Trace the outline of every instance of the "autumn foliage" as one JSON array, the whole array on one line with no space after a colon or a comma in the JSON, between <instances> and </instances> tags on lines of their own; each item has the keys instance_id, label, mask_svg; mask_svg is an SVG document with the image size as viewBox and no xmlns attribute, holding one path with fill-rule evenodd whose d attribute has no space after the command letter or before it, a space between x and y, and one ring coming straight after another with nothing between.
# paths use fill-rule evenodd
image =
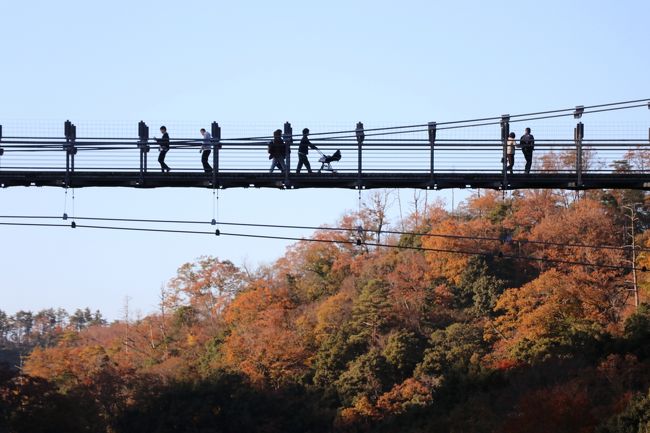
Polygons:
<instances>
[{"instance_id":1,"label":"autumn foliage","mask_svg":"<svg viewBox=\"0 0 650 433\"><path fill-rule=\"evenodd\" d=\"M145 317L60 330L53 338L34 343L21 372L0 370L0 418L8 427L0 432L39 431L30 415L51 417L68 431L125 432L129 431L392 432L548 432L601 432L634 431L648 425L650 373L650 308L647 304L649 280L640 268L650 265L649 242L644 219L627 220L624 195L598 191L578 196L549 190L513 194L505 198L499 193L477 194L454 213L437 204L418 207L399 224L388 224L385 196L378 195L360 212L343 216L335 231L324 227L310 239L293 244L278 261L251 271L209 255L184 265L161 292L160 310ZM77 423L57 418L46 407L73 408ZM632 264L638 268L639 306L634 305ZM636 225L635 264L632 260L630 222ZM647 210L642 203L637 210L642 217ZM23 329L10 334L24 339Z\"/></svg>"}]
</instances>

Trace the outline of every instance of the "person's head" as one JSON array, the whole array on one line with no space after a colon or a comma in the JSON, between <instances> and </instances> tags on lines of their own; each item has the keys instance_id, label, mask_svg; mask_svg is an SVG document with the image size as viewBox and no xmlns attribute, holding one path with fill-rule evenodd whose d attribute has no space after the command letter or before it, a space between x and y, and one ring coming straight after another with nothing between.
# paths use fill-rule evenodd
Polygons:
<instances>
[{"instance_id":1,"label":"person's head","mask_svg":"<svg viewBox=\"0 0 650 433\"><path fill-rule=\"evenodd\" d=\"M531 132L531 130L528 126L526 129L525 127L525 132L526 134L530 134Z\"/></svg>"},{"instance_id":2,"label":"person's head","mask_svg":"<svg viewBox=\"0 0 650 433\"><path fill-rule=\"evenodd\" d=\"M510 132L509 137L511 138L515 138L515 136L516 136L514 132Z\"/></svg>"},{"instance_id":3,"label":"person's head","mask_svg":"<svg viewBox=\"0 0 650 433\"><path fill-rule=\"evenodd\" d=\"M167 130L166 125L165 127L164 125L160 127L160 129L161 133L165 133Z\"/></svg>"},{"instance_id":4,"label":"person's head","mask_svg":"<svg viewBox=\"0 0 650 433\"><path fill-rule=\"evenodd\" d=\"M278 129L276 130L275 130L273 134L274 138L281 138L282 132L282 130Z\"/></svg>"},{"instance_id":5,"label":"person's head","mask_svg":"<svg viewBox=\"0 0 650 433\"><path fill-rule=\"evenodd\" d=\"M302 134L305 136L309 135L310 132L308 128L304 128L302 131Z\"/></svg>"},{"instance_id":6,"label":"person's head","mask_svg":"<svg viewBox=\"0 0 650 433\"><path fill-rule=\"evenodd\" d=\"M201 128L200 131L201 134L204 135L206 134L206 132L205 128Z\"/></svg>"}]
</instances>

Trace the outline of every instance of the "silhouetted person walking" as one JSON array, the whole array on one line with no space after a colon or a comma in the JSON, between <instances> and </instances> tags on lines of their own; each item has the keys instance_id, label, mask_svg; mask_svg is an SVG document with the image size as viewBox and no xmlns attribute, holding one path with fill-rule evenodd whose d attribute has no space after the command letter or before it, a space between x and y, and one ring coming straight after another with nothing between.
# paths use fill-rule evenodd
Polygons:
<instances>
[{"instance_id":1,"label":"silhouetted person walking","mask_svg":"<svg viewBox=\"0 0 650 433\"><path fill-rule=\"evenodd\" d=\"M282 139L282 130L278 129L273 132L273 140L270 141L268 147L269 159L272 159L272 163L270 169L271 174L276 166L284 173L286 169L285 159L286 153L285 143Z\"/></svg>"},{"instance_id":2,"label":"silhouetted person walking","mask_svg":"<svg viewBox=\"0 0 650 433\"><path fill-rule=\"evenodd\" d=\"M311 143L308 137L309 133L310 132L308 128L304 128L302 132L303 134L298 150L299 161L297 166L296 173L300 173L301 168L304 165L308 171L308 173L313 173L308 159L308 154L309 148L313 149L317 149L317 147Z\"/></svg>"},{"instance_id":3,"label":"silhouetted person walking","mask_svg":"<svg viewBox=\"0 0 650 433\"><path fill-rule=\"evenodd\" d=\"M162 172L169 172L170 168L165 162L165 157L170 148L170 140L165 126L161 126L159 131L163 134L161 139L155 138L156 141L159 145L159 153L158 162L160 163Z\"/></svg>"},{"instance_id":4,"label":"silhouetted person walking","mask_svg":"<svg viewBox=\"0 0 650 433\"><path fill-rule=\"evenodd\" d=\"M208 162L209 157L211 153L212 147L212 138L210 133L203 128L199 129L203 137L203 143L200 152L202 153L201 160L203 166L204 172L208 173L212 172L212 168Z\"/></svg>"},{"instance_id":5,"label":"silhouetted person walking","mask_svg":"<svg viewBox=\"0 0 650 433\"><path fill-rule=\"evenodd\" d=\"M525 133L520 139L520 144L525 160L526 160L525 171L527 174L530 173L532 162L534 146L534 137L531 133L531 129L526 127Z\"/></svg>"}]
</instances>

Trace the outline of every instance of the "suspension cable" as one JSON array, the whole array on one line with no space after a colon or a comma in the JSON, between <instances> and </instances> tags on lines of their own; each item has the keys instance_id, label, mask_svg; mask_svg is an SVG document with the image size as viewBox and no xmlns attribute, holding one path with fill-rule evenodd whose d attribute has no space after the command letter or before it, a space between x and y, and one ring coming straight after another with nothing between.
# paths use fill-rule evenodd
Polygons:
<instances>
[{"instance_id":1,"label":"suspension cable","mask_svg":"<svg viewBox=\"0 0 650 433\"><path fill-rule=\"evenodd\" d=\"M54 227L78 228L140 232L148 232L178 234L191 234L216 236L229 236L249 238L297 241L355 245L356 241L310 238L303 238L283 236L222 232L218 231L212 232L188 230L147 228L89 225L81 224L70 224L24 223L0 222L0 226ZM633 266L627 266L549 258L543 257L524 256L471 250L459 250L397 245L365 242L363 245L380 248L391 248L429 252L437 252L481 256L491 258L495 256L509 259L533 261L579 266L584 266L607 269L628 271L635 270L645 272L649 271L645 266L640 268Z\"/></svg>"}]
</instances>

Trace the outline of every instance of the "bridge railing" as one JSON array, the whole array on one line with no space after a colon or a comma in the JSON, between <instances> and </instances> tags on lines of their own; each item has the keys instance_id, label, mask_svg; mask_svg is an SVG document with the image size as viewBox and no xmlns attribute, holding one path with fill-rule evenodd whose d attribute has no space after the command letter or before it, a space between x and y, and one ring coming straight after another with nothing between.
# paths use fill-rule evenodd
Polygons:
<instances>
[{"instance_id":1,"label":"bridge railing","mask_svg":"<svg viewBox=\"0 0 650 433\"><path fill-rule=\"evenodd\" d=\"M382 173L503 173L503 145L500 140L437 140L433 147L427 140L411 139L406 140L368 139L361 146L361 174ZM60 139L6 137L0 144L3 151L0 155L0 171L65 171L68 163L68 170L100 172L141 172L140 151L137 139L80 138L72 144ZM536 173L576 173L580 154L581 164L580 170L584 173L607 173L622 171L645 173L650 172L650 147L647 140L617 139L582 140L579 151L574 140L558 139L538 139L535 144L534 159L532 171ZM271 163L268 158L266 141L231 140L222 139L218 151L219 173L268 173ZM202 172L200 142L196 140L173 140L165 161L174 172ZM341 150L341 160L332 163L332 167L340 174L359 174L359 144L354 140L326 140L312 139L322 154L331 155L337 150ZM146 154L147 173L160 171L158 160L158 145L149 142L150 150ZM291 173L294 174L298 162L297 143L293 143L289 157ZM309 155L312 170L316 173L321 166L319 151L310 150ZM515 173L523 171L524 157L518 148L515 154ZM211 154L210 165L214 161Z\"/></svg>"}]
</instances>

